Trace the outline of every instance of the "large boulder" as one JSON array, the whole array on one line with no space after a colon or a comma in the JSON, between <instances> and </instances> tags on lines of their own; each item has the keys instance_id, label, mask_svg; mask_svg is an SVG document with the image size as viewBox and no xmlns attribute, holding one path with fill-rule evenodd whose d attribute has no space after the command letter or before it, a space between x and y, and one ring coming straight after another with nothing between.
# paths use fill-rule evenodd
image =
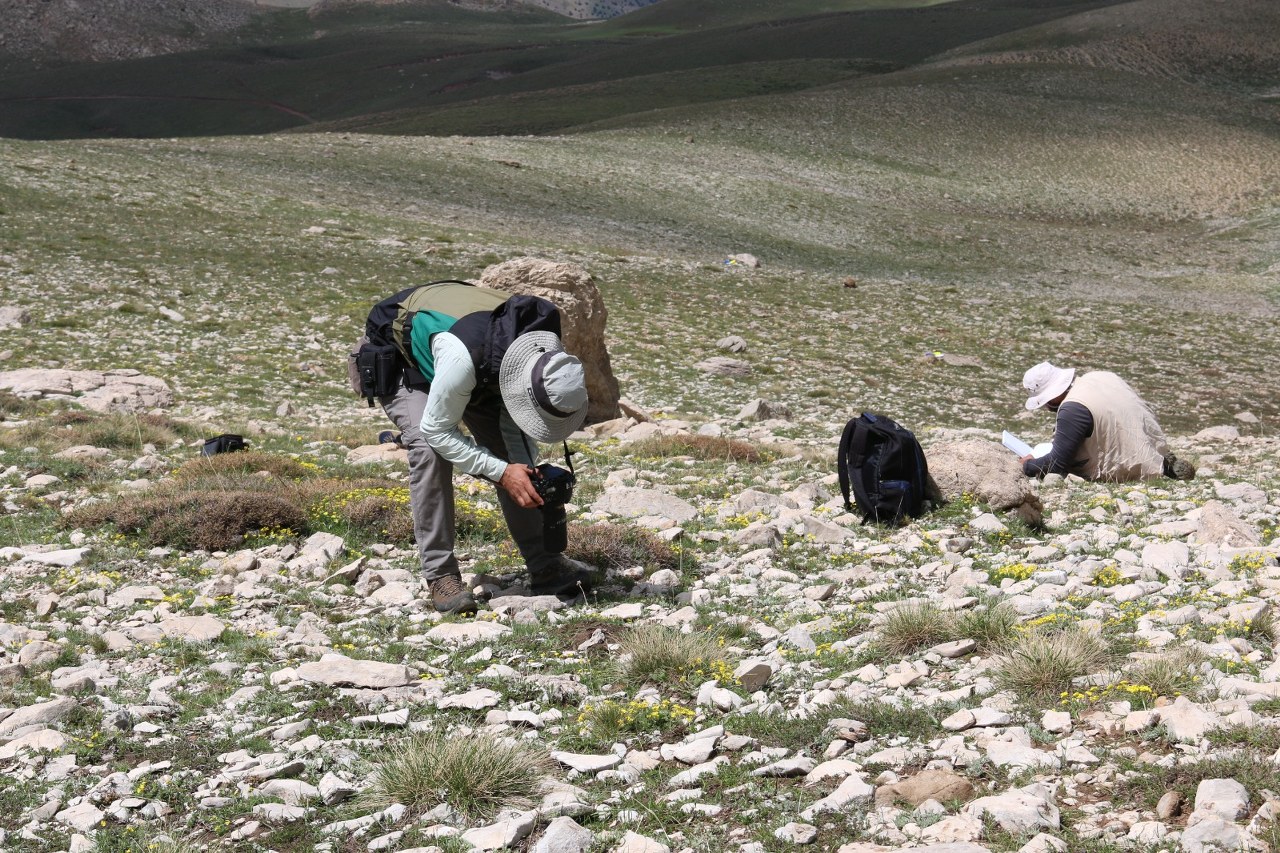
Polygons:
<instances>
[{"instance_id":1,"label":"large boulder","mask_svg":"<svg viewBox=\"0 0 1280 853\"><path fill-rule=\"evenodd\" d=\"M1042 521L1042 504L1030 481L1023 473L1017 457L999 443L979 438L937 443L925 449L929 474L946 500L955 500L967 493L993 509L1014 511L1027 523L1037 525Z\"/></svg>"},{"instance_id":2,"label":"large boulder","mask_svg":"<svg viewBox=\"0 0 1280 853\"><path fill-rule=\"evenodd\" d=\"M86 408L100 412L140 412L171 406L173 402L173 392L163 380L145 375L133 369L118 369L102 371L24 368L16 370L0 372L0 390L8 390L21 397L73 397Z\"/></svg>"},{"instance_id":3,"label":"large boulder","mask_svg":"<svg viewBox=\"0 0 1280 853\"><path fill-rule=\"evenodd\" d=\"M619 417L619 384L612 372L605 342L607 311L594 279L580 266L528 257L523 257L488 267L480 276L480 286L516 293L538 296L555 304L560 309L565 349L582 360L589 398L587 422L594 423Z\"/></svg>"}]
</instances>

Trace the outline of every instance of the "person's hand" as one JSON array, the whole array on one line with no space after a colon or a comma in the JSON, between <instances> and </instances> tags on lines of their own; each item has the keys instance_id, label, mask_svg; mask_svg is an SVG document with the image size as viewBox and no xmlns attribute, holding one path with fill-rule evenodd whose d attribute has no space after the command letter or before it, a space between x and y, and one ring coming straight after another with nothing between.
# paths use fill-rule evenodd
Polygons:
<instances>
[{"instance_id":1,"label":"person's hand","mask_svg":"<svg viewBox=\"0 0 1280 853\"><path fill-rule=\"evenodd\" d=\"M532 508L541 506L543 502L532 483L532 477L536 475L535 470L529 466L517 463L509 463L500 478L499 484L521 508Z\"/></svg>"},{"instance_id":2,"label":"person's hand","mask_svg":"<svg viewBox=\"0 0 1280 853\"><path fill-rule=\"evenodd\" d=\"M1019 460L1021 464L1025 464L1025 463L1034 459L1034 457L1031 453L1023 456Z\"/></svg>"}]
</instances>

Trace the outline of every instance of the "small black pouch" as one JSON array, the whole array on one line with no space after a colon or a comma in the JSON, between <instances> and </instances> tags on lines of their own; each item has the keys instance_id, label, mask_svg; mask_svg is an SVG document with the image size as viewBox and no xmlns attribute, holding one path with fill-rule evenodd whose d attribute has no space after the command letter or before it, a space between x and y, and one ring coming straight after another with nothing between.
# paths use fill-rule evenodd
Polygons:
<instances>
[{"instance_id":1,"label":"small black pouch","mask_svg":"<svg viewBox=\"0 0 1280 853\"><path fill-rule=\"evenodd\" d=\"M213 438L206 440L202 448L202 456L208 457L227 452L242 451L246 449L246 443L242 435L234 434L223 434Z\"/></svg>"},{"instance_id":2,"label":"small black pouch","mask_svg":"<svg viewBox=\"0 0 1280 853\"><path fill-rule=\"evenodd\" d=\"M371 343L365 343L356 354L355 363L360 383L360 393L372 408L375 399L395 394L400 384L402 370L402 361L395 345L379 345Z\"/></svg>"}]
</instances>

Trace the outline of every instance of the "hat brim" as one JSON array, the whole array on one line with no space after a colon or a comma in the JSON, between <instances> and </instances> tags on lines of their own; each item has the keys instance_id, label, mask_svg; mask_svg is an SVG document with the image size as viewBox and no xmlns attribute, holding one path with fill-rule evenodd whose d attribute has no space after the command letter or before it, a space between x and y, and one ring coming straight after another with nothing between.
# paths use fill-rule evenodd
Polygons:
<instances>
[{"instance_id":1,"label":"hat brim","mask_svg":"<svg viewBox=\"0 0 1280 853\"><path fill-rule=\"evenodd\" d=\"M499 386L504 405L513 420L522 431L537 441L551 443L562 441L582 426L587 416L587 407L585 403L580 409L562 418L543 410L534 399L532 387L532 372L537 361L545 352L564 351L561 339L553 333L540 331L523 334L514 341L503 356L499 372Z\"/></svg>"},{"instance_id":2,"label":"hat brim","mask_svg":"<svg viewBox=\"0 0 1280 853\"><path fill-rule=\"evenodd\" d=\"M1074 367L1064 369L1058 369L1049 385L1039 394L1026 400L1026 410L1035 410L1039 409L1066 391L1073 382L1075 373Z\"/></svg>"}]
</instances>

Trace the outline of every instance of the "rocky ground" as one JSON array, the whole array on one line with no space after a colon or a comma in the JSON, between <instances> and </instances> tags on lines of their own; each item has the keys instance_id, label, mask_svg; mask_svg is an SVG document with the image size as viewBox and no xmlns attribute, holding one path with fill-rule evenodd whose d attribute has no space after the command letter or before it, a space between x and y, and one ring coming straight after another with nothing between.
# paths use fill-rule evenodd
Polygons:
<instances>
[{"instance_id":1,"label":"rocky ground","mask_svg":"<svg viewBox=\"0 0 1280 853\"><path fill-rule=\"evenodd\" d=\"M1108 485L1052 478L1032 490L1043 506L1044 528L995 512L971 493L897 531L862 526L842 509L828 448L799 448L784 438L795 426L757 403L739 416L702 421L659 410L600 426L575 439L582 486L571 523L652 532L670 560L636 556L607 565L597 592L573 602L527 596L501 537L468 536L462 546L466 576L491 599L476 618L440 617L425 600L411 548L311 514L304 530L260 530L225 552L166 547L106 526L77 526L75 508L128 501L185 477L200 442L198 432L140 445L99 429L95 444L71 444L110 414L67 418L70 402L8 399L0 464L5 542L0 589L0 848L11 851L172 849L758 851L806 846L827 851L1277 850L1280 680L1274 607L1280 591L1280 441L1247 417L1174 442L1201 467L1195 481ZM365 797L394 746L440 731L492 743L512 738L548 755L535 795L506 809L467 815L444 794L413 805ZM302 435L259 436L256 460L277 456L340 477L404 478L401 458ZM676 674L626 674L642 626L664 626L667 638L709 635L716 651ZM923 432L926 449L953 439L994 441L995 434L972 429ZM29 438L33 420L62 417L62 438ZM494 512L486 492L459 480L471 512ZM1085 651L1057 641L1083 637L1095 644Z\"/></svg>"}]
</instances>

